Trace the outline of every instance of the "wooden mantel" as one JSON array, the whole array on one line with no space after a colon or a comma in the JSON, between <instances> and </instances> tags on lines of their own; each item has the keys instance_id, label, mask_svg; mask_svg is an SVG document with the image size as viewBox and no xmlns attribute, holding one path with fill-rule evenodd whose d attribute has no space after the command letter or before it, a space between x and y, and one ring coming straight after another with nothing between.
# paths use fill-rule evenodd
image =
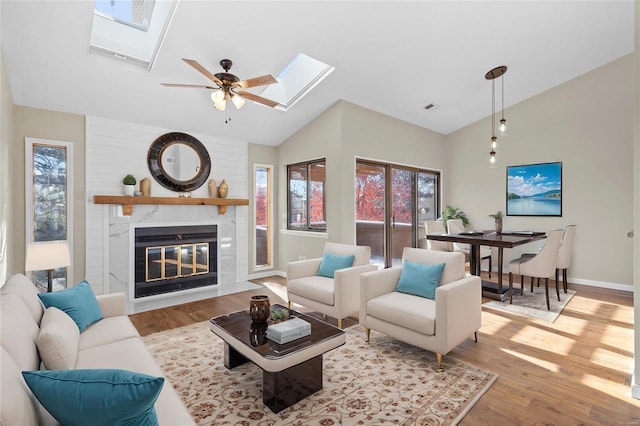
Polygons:
<instances>
[{"instance_id":1,"label":"wooden mantel","mask_svg":"<svg viewBox=\"0 0 640 426\"><path fill-rule=\"evenodd\" d=\"M225 215L228 206L232 206L249 205L249 199L210 198L171 197L132 196L100 195L94 195L93 200L94 204L115 204L122 205L123 211L123 215L130 216L133 210L133 205L213 205L218 206L218 214Z\"/></svg>"}]
</instances>

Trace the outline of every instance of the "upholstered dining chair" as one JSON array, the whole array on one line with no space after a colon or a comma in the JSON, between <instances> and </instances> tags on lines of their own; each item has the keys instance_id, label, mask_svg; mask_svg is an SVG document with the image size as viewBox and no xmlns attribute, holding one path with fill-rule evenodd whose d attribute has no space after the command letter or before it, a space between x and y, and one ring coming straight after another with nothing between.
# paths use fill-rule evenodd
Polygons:
<instances>
[{"instance_id":1,"label":"upholstered dining chair","mask_svg":"<svg viewBox=\"0 0 640 426\"><path fill-rule=\"evenodd\" d=\"M573 252L573 247L577 226L575 225L567 225L565 228L558 254L555 278L557 284L559 277L559 272L562 271L563 287L564 294L567 292L567 283L568 269L570 265Z\"/></svg>"},{"instance_id":2,"label":"upholstered dining chair","mask_svg":"<svg viewBox=\"0 0 640 426\"><path fill-rule=\"evenodd\" d=\"M461 219L451 219L446 222L449 234L455 234L464 232L465 230L463 223ZM487 247L480 247L480 256L481 260L488 260L488 275L491 279L492 263L491 249ZM453 243L453 251L460 252L465 255L465 261L469 263L471 249L469 244Z\"/></svg>"},{"instance_id":3,"label":"upholstered dining chair","mask_svg":"<svg viewBox=\"0 0 640 426\"><path fill-rule=\"evenodd\" d=\"M524 295L524 276L529 276L532 278L544 278L547 309L550 310L549 293L549 278L554 276L556 272L556 268L563 230L552 230L548 234L544 245L538 253L533 256L526 255L511 261L509 265L509 303L512 304L513 286L513 274L519 274L522 294ZM559 287L556 279L556 291L558 299L560 301Z\"/></svg>"},{"instance_id":4,"label":"upholstered dining chair","mask_svg":"<svg viewBox=\"0 0 640 426\"><path fill-rule=\"evenodd\" d=\"M337 319L338 328L342 328L342 320L359 312L360 303L360 274L378 269L376 265L370 264L371 248L367 246L359 246L327 242L324 247L323 257L298 261L289 262L287 268L287 294L289 305L296 303Z\"/></svg>"},{"instance_id":5,"label":"upholstered dining chair","mask_svg":"<svg viewBox=\"0 0 640 426\"><path fill-rule=\"evenodd\" d=\"M439 235L446 234L446 232L443 221L439 220L426 220L424 222L425 234L434 234ZM453 244L450 242L439 241L431 240L427 240L427 249L431 250L440 251L445 251L449 252L453 251Z\"/></svg>"}]
</instances>

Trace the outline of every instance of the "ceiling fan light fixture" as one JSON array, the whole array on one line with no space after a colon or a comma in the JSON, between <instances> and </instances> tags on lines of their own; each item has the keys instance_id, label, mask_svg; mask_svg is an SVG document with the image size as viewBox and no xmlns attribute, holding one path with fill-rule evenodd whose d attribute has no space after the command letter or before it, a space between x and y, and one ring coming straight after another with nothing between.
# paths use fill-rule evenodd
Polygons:
<instances>
[{"instance_id":1,"label":"ceiling fan light fixture","mask_svg":"<svg viewBox=\"0 0 640 426\"><path fill-rule=\"evenodd\" d=\"M240 96L234 93L231 97L231 100L237 109L240 109L245 104L245 100Z\"/></svg>"}]
</instances>

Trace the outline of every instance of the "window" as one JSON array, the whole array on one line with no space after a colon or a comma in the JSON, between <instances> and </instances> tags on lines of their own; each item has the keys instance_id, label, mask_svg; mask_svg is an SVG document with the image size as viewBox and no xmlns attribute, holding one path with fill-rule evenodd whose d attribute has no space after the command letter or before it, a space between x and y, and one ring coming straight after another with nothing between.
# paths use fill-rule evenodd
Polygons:
<instances>
[{"instance_id":1,"label":"window","mask_svg":"<svg viewBox=\"0 0 640 426\"><path fill-rule=\"evenodd\" d=\"M273 267L272 260L272 244L273 238L272 215L271 211L272 205L272 171L273 167L270 165L259 165L254 165L255 187L254 195L255 239L255 263L254 267L257 269L264 269Z\"/></svg>"},{"instance_id":2,"label":"window","mask_svg":"<svg viewBox=\"0 0 640 426\"><path fill-rule=\"evenodd\" d=\"M325 202L325 159L295 164L287 166L288 182L288 203L287 207L288 215L287 219L288 229L294 230L313 231L326 231Z\"/></svg>"},{"instance_id":3,"label":"window","mask_svg":"<svg viewBox=\"0 0 640 426\"><path fill-rule=\"evenodd\" d=\"M48 241L67 240L72 254L72 196L73 192L71 171L69 167L73 160L72 144L67 142L26 138L25 155L26 169L26 243ZM67 283L72 281L70 269L64 268L58 268L53 271L53 284L54 290L67 288ZM34 281L38 286L47 287L47 271L33 271Z\"/></svg>"}]
</instances>

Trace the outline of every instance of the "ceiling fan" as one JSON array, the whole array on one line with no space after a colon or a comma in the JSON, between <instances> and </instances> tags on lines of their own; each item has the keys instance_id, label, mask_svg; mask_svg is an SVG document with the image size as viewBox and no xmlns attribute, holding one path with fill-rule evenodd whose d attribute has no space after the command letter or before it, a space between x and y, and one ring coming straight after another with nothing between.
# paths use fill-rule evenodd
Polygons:
<instances>
[{"instance_id":1,"label":"ceiling fan","mask_svg":"<svg viewBox=\"0 0 640 426\"><path fill-rule=\"evenodd\" d=\"M168 83L160 83L168 87L202 88L215 90L211 95L215 108L225 111L227 101L231 100L238 110L245 104L245 98L258 103L271 107L276 107L279 103L243 90L248 88L262 86L277 83L277 81L273 76L269 74L245 80L241 80L235 75L228 72L233 64L230 59L221 59L220 64L224 71L219 73L213 74L195 60L182 58L184 61L201 73L210 80L215 83L217 87L206 85L176 84Z\"/></svg>"}]
</instances>

